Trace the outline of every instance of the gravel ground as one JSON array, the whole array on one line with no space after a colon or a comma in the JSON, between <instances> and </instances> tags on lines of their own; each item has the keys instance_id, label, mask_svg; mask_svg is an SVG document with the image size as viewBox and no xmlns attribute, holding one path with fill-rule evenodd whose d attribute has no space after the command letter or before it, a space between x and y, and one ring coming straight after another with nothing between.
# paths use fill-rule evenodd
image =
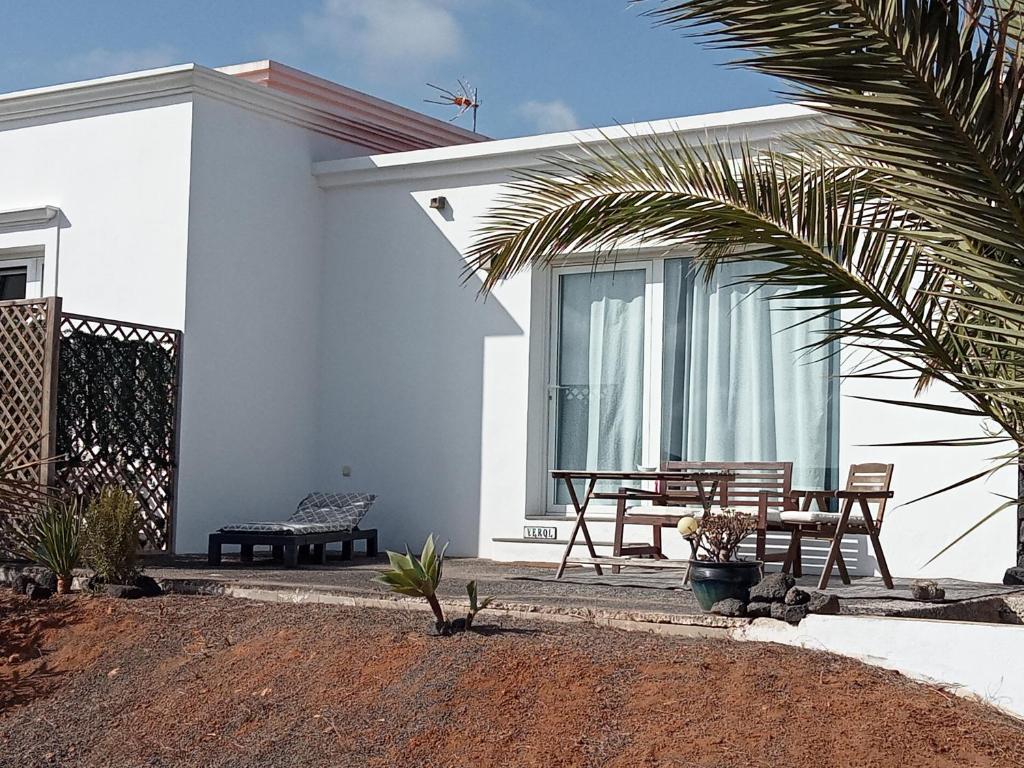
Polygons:
<instances>
[{"instance_id":1,"label":"gravel ground","mask_svg":"<svg viewBox=\"0 0 1024 768\"><path fill-rule=\"evenodd\" d=\"M480 632L443 639L426 635L424 614L408 611L256 603L223 598L174 596L129 602L77 596L35 604L4 591L0 596L0 764L1 768L179 766L606 766L795 767L951 768L955 766L1024 766L1024 725L987 707L850 660L791 648L721 641L689 641L575 625L529 623L503 618Z\"/></svg>"}]
</instances>

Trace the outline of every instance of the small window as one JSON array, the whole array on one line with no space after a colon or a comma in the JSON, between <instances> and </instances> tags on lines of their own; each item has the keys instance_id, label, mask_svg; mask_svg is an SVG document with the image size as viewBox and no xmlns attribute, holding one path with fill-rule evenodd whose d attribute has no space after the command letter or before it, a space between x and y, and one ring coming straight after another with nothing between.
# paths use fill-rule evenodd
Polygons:
<instances>
[{"instance_id":1,"label":"small window","mask_svg":"<svg viewBox=\"0 0 1024 768\"><path fill-rule=\"evenodd\" d=\"M0 268L0 300L16 300L27 298L28 275L28 271L27 267L17 267L15 268Z\"/></svg>"}]
</instances>

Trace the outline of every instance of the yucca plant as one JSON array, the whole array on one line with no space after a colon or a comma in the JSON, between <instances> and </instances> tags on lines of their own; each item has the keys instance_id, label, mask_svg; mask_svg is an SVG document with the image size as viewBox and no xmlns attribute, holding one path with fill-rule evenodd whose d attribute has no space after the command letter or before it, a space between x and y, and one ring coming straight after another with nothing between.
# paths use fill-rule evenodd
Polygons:
<instances>
[{"instance_id":1,"label":"yucca plant","mask_svg":"<svg viewBox=\"0 0 1024 768\"><path fill-rule=\"evenodd\" d=\"M80 562L82 539L81 517L77 500L52 500L43 511L31 516L23 535L25 556L54 573L57 578L57 592L62 595L70 592L74 570Z\"/></svg>"},{"instance_id":2,"label":"yucca plant","mask_svg":"<svg viewBox=\"0 0 1024 768\"><path fill-rule=\"evenodd\" d=\"M411 554L407 547L404 555L391 551L387 552L391 568L380 575L377 580L389 587L392 592L408 596L424 598L430 606L435 617L436 628L441 632L446 632L451 629L435 593L442 577L444 555L448 545L444 545L438 553L432 533L427 538L419 558Z\"/></svg>"},{"instance_id":3,"label":"yucca plant","mask_svg":"<svg viewBox=\"0 0 1024 768\"><path fill-rule=\"evenodd\" d=\"M1024 147L1024 53L1021 5L1015 0L661 0L645 10L657 23L686 30L711 45L749 53L737 63L788 82L790 97L806 101L829 120L830 127L786 144L757 149L696 143L683 138L631 138L553 158L546 168L521 173L487 218L470 255L469 270L485 270L484 290L527 267L545 266L568 252L594 252L598 261L615 259L617 247L639 243L691 246L708 272L727 259L761 263L759 281L784 288L781 299L799 298L837 316L835 332L820 339L823 350L839 340L872 356L855 376L916 379L917 394L936 381L963 394L964 406L949 406L908 399L897 404L990 420L999 430L981 430L976 438L912 442L901 445L1009 445L994 466L936 491L942 492L1016 462L1024 480ZM1024 567L1024 504L1019 497L1003 504L1018 506L1018 563ZM983 519L955 538L944 552L981 524Z\"/></svg>"}]
</instances>

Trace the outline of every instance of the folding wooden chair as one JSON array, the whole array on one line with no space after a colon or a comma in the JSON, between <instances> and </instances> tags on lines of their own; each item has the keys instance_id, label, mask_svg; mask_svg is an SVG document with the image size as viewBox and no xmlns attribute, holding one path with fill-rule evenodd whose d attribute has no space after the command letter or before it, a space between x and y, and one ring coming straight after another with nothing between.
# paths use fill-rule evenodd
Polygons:
<instances>
[{"instance_id":1,"label":"folding wooden chair","mask_svg":"<svg viewBox=\"0 0 1024 768\"><path fill-rule=\"evenodd\" d=\"M837 491L793 491L793 501L801 502L799 511L783 511L779 517L792 534L791 542L783 567L783 571L801 575L801 539L808 538L831 540L831 545L818 585L818 589L826 589L834 566L838 568L843 584L850 584L850 578L841 551L842 537L847 534L867 535L872 545L880 572L887 588L892 589L893 585L879 538L879 534L888 499L892 498L891 483L894 466L890 464L867 463L851 465L845 489ZM829 508L834 498L839 506L838 513ZM872 514L871 505L875 507Z\"/></svg>"}]
</instances>

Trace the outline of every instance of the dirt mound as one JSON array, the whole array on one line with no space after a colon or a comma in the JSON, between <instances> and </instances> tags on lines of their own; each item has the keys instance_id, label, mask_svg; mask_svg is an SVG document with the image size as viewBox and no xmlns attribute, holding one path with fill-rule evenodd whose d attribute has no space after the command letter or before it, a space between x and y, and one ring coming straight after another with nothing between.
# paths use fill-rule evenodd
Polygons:
<instances>
[{"instance_id":1,"label":"dirt mound","mask_svg":"<svg viewBox=\"0 0 1024 768\"><path fill-rule=\"evenodd\" d=\"M130 602L76 596L37 605L3 592L0 607L0 766L492 766L689 766L705 768L826 765L887 767L1024 766L1024 726L986 707L849 660L823 654L766 645L683 641L576 625L525 624L500 618L501 628L488 636L427 637L425 615L392 611L264 604L213 598L170 597Z\"/></svg>"}]
</instances>

